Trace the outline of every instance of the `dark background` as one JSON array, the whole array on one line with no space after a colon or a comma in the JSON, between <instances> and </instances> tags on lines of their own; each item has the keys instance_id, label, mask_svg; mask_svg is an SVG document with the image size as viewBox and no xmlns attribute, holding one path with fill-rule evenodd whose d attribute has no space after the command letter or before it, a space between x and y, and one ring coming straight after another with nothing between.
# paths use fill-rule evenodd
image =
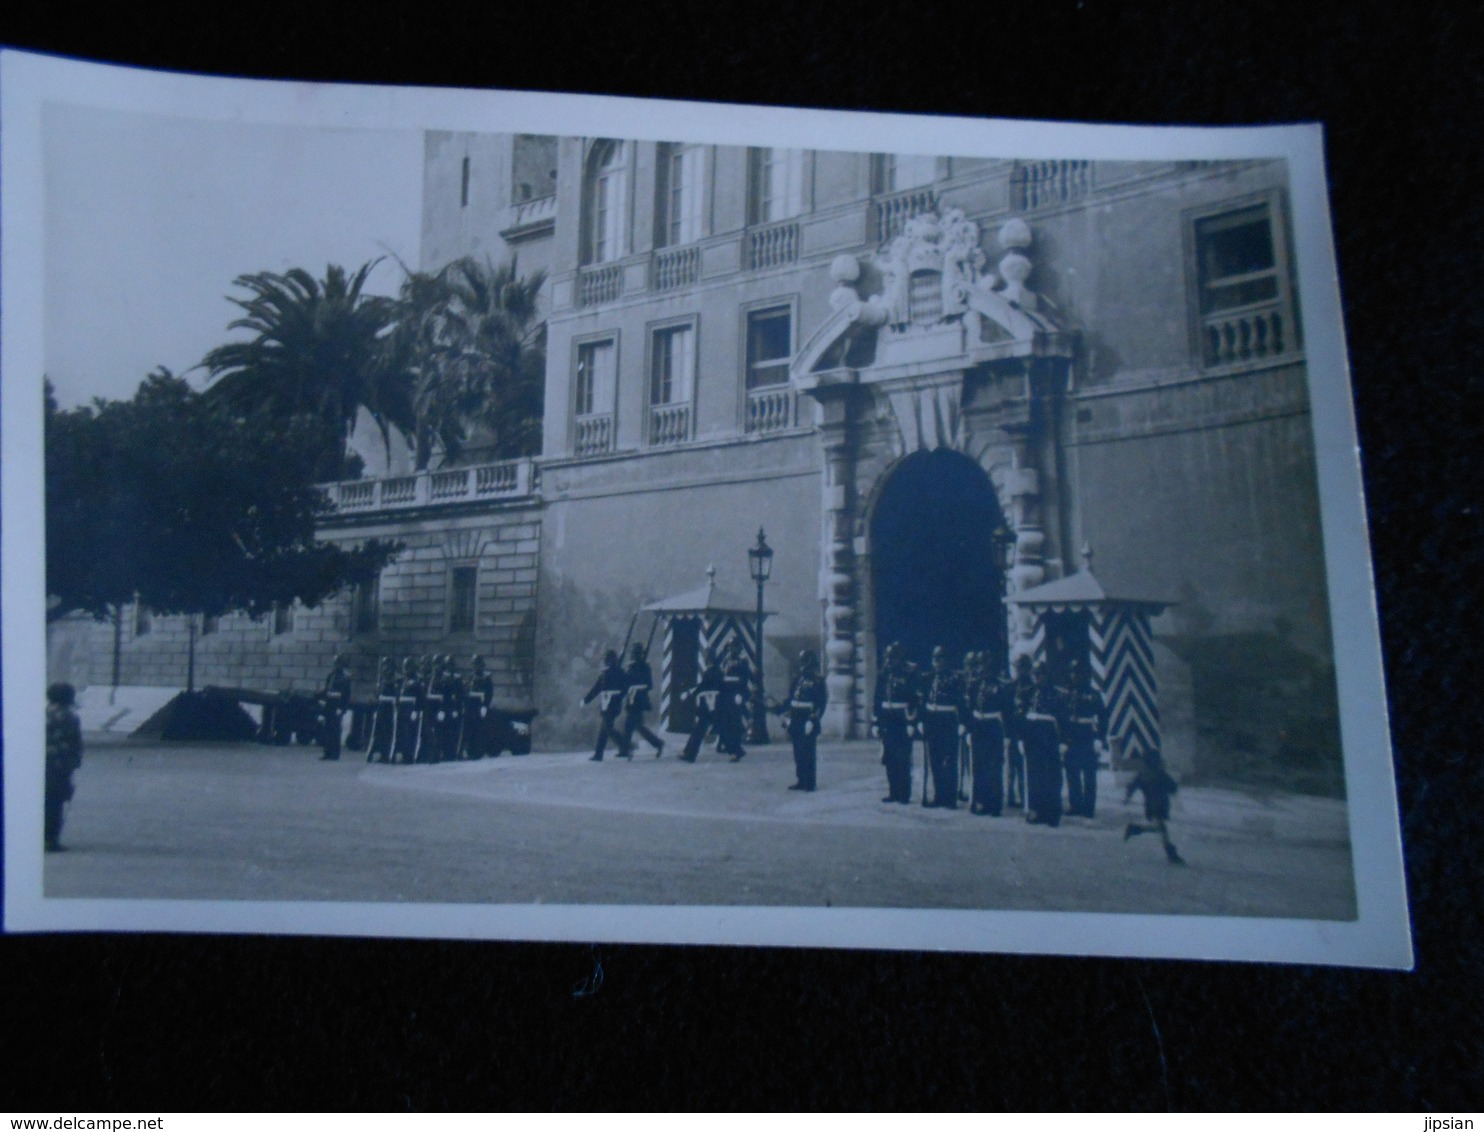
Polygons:
<instances>
[{"instance_id":1,"label":"dark background","mask_svg":"<svg viewBox=\"0 0 1484 1132\"><path fill-rule=\"evenodd\" d=\"M1141 123L1227 124L1323 121L1371 523L1418 958L1411 974L1235 964L705 948L143 936L0 938L1 1109L662 1107L1479 1109L1484 1093L1481 800L1478 649L1480 540L1479 228L1481 61L1470 5L1350 3L1312 12L1295 3L1130 5L1046 0L1037 4L895 5L626 7L566 4L235 5L155 16L132 4L0 16L0 40L15 46L171 69L277 78L553 90L855 109ZM601 988L579 994L601 965Z\"/></svg>"}]
</instances>

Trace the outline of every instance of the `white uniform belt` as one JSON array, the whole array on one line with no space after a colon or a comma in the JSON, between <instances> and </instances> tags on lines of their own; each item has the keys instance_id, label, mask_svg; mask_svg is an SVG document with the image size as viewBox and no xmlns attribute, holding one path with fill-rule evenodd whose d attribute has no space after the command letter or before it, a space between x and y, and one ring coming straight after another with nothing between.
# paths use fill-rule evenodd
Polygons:
<instances>
[{"instance_id":1,"label":"white uniform belt","mask_svg":"<svg viewBox=\"0 0 1484 1132\"><path fill-rule=\"evenodd\" d=\"M906 703L888 702L882 704L882 708L886 710L907 710L910 705Z\"/></svg>"},{"instance_id":2,"label":"white uniform belt","mask_svg":"<svg viewBox=\"0 0 1484 1132\"><path fill-rule=\"evenodd\" d=\"M1098 722L1096 718L1075 718L1074 723L1090 726L1095 726Z\"/></svg>"},{"instance_id":3,"label":"white uniform belt","mask_svg":"<svg viewBox=\"0 0 1484 1132\"><path fill-rule=\"evenodd\" d=\"M815 705L810 702L790 701L790 708L797 710L814 710Z\"/></svg>"},{"instance_id":4,"label":"white uniform belt","mask_svg":"<svg viewBox=\"0 0 1484 1132\"><path fill-rule=\"evenodd\" d=\"M925 706L928 711L941 713L948 712L955 712L959 709L954 705L947 705L927 704Z\"/></svg>"},{"instance_id":5,"label":"white uniform belt","mask_svg":"<svg viewBox=\"0 0 1484 1132\"><path fill-rule=\"evenodd\" d=\"M610 704L615 696L624 694L615 690L609 691L604 691L600 693L600 701L602 708L606 709Z\"/></svg>"},{"instance_id":6,"label":"white uniform belt","mask_svg":"<svg viewBox=\"0 0 1484 1132\"><path fill-rule=\"evenodd\" d=\"M378 702L395 702L396 698L395 696L387 695L378 696Z\"/></svg>"},{"instance_id":7,"label":"white uniform belt","mask_svg":"<svg viewBox=\"0 0 1484 1132\"><path fill-rule=\"evenodd\" d=\"M999 720L1003 720L1002 713L998 712L990 712L986 713L975 711L974 718L980 720L988 720L992 719Z\"/></svg>"},{"instance_id":8,"label":"white uniform belt","mask_svg":"<svg viewBox=\"0 0 1484 1132\"><path fill-rule=\"evenodd\" d=\"M1028 712L1025 717L1028 720L1033 720L1056 723L1056 717L1051 715L1035 712Z\"/></svg>"},{"instance_id":9,"label":"white uniform belt","mask_svg":"<svg viewBox=\"0 0 1484 1132\"><path fill-rule=\"evenodd\" d=\"M699 693L697 698L700 703L709 709L714 707L719 693L717 690L707 690Z\"/></svg>"}]
</instances>

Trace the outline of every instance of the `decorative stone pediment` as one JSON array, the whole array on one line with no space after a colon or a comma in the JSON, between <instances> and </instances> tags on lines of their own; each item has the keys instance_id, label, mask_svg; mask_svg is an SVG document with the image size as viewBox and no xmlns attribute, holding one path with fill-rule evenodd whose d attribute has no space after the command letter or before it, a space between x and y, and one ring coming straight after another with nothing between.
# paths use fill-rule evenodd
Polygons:
<instances>
[{"instance_id":1,"label":"decorative stone pediment","mask_svg":"<svg viewBox=\"0 0 1484 1132\"><path fill-rule=\"evenodd\" d=\"M794 361L792 373L796 387L806 391L837 382L841 369L855 370L862 384L895 376L903 367L960 369L1006 357L1070 355L1070 345L1051 304L1026 285L1034 267L1025 253L1033 239L1023 220L1013 219L1002 226L997 237L1004 254L993 271L988 271L978 225L957 208L915 215L880 253L865 258L842 254L830 265L835 287L829 298L833 313L810 337ZM837 378L823 383L819 375L829 370Z\"/></svg>"}]
</instances>

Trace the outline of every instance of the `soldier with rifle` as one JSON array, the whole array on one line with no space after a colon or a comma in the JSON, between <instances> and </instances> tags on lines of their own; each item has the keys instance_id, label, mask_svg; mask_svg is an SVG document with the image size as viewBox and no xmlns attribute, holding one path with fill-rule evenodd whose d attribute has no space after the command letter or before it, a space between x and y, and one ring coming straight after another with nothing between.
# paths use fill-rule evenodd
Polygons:
<instances>
[{"instance_id":1,"label":"soldier with rifle","mask_svg":"<svg viewBox=\"0 0 1484 1132\"><path fill-rule=\"evenodd\" d=\"M618 749L618 757L628 758L632 755L622 734L615 725L624 705L627 682L617 651L610 649L605 652L603 669L592 687L582 701L585 706L598 699L600 710L600 729L591 761L602 761L609 739L613 740Z\"/></svg>"},{"instance_id":2,"label":"soldier with rifle","mask_svg":"<svg viewBox=\"0 0 1484 1132\"><path fill-rule=\"evenodd\" d=\"M1091 819L1095 816L1097 793L1097 775L1100 751L1106 749L1108 714L1101 695L1094 690L1083 661L1076 659L1070 667L1070 690L1067 701L1067 713L1065 766L1067 780L1069 813Z\"/></svg>"},{"instance_id":3,"label":"soldier with rifle","mask_svg":"<svg viewBox=\"0 0 1484 1132\"><path fill-rule=\"evenodd\" d=\"M433 763L440 760L440 729L444 716L444 707L442 691L442 657L435 655L425 657L420 674L421 684L421 708L422 714L417 740L416 763Z\"/></svg>"},{"instance_id":4,"label":"soldier with rifle","mask_svg":"<svg viewBox=\"0 0 1484 1132\"><path fill-rule=\"evenodd\" d=\"M806 650L799 655L799 674L792 687L788 701L774 706L775 713L786 718L788 735L792 743L796 772L796 783L787 789L812 792L816 789L817 743L822 716L828 700L826 684L820 675L818 658L814 652Z\"/></svg>"},{"instance_id":5,"label":"soldier with rifle","mask_svg":"<svg viewBox=\"0 0 1484 1132\"><path fill-rule=\"evenodd\" d=\"M381 657L378 668L376 703L374 711L371 738L368 744L367 761L385 763L391 761L394 750L398 685L394 660L390 657Z\"/></svg>"},{"instance_id":6,"label":"soldier with rifle","mask_svg":"<svg viewBox=\"0 0 1484 1132\"><path fill-rule=\"evenodd\" d=\"M960 737L957 755L957 801L970 803L971 799L965 788L965 779L972 779L974 768L971 749L970 709L975 689L984 677L984 654L972 650L965 653L961 673L961 703L959 733Z\"/></svg>"},{"instance_id":7,"label":"soldier with rifle","mask_svg":"<svg viewBox=\"0 0 1484 1132\"><path fill-rule=\"evenodd\" d=\"M439 752L443 761L458 761L462 756L461 743L463 710L465 697L464 682L459 672L456 658L446 654L442 659L442 672L438 683L443 704L442 719L439 725Z\"/></svg>"},{"instance_id":8,"label":"soldier with rifle","mask_svg":"<svg viewBox=\"0 0 1484 1132\"><path fill-rule=\"evenodd\" d=\"M998 674L985 670L968 697L970 741L973 764L973 783L971 813L998 817L1003 811L1007 726L1014 717L1014 695L1012 682Z\"/></svg>"},{"instance_id":9,"label":"soldier with rifle","mask_svg":"<svg viewBox=\"0 0 1484 1132\"><path fill-rule=\"evenodd\" d=\"M471 671L464 695L462 718L462 748L468 758L478 760L491 753L491 739L489 713L493 705L494 687L493 677L487 670L482 656L476 655L471 658Z\"/></svg>"},{"instance_id":10,"label":"soldier with rifle","mask_svg":"<svg viewBox=\"0 0 1484 1132\"><path fill-rule=\"evenodd\" d=\"M912 791L912 733L917 720L918 698L915 682L904 660L902 646L894 641L885 651L883 668L878 676L873 697L873 727L882 742L882 763L886 770L889 794L881 802L909 804Z\"/></svg>"},{"instance_id":11,"label":"soldier with rifle","mask_svg":"<svg viewBox=\"0 0 1484 1132\"><path fill-rule=\"evenodd\" d=\"M1027 801L1026 822L1033 824L1059 826L1062 814L1060 744L1065 701L1059 689L1053 682L1045 662L1035 666L1033 673L1033 696L1022 722L1026 759Z\"/></svg>"},{"instance_id":12,"label":"soldier with rifle","mask_svg":"<svg viewBox=\"0 0 1484 1132\"><path fill-rule=\"evenodd\" d=\"M652 672L647 660L647 647L635 641L632 647L629 664L625 672L626 683L623 732L624 747L632 753L636 732L654 748L656 758L663 754L664 742L644 724L644 717L651 708Z\"/></svg>"},{"instance_id":13,"label":"soldier with rifle","mask_svg":"<svg viewBox=\"0 0 1484 1132\"><path fill-rule=\"evenodd\" d=\"M684 761L695 762L708 733L716 727L718 721L719 701L724 685L722 670L713 655L708 652L700 678L696 686L684 695L695 699L695 721L680 758Z\"/></svg>"},{"instance_id":14,"label":"soldier with rifle","mask_svg":"<svg viewBox=\"0 0 1484 1132\"><path fill-rule=\"evenodd\" d=\"M1011 681L1011 694L1013 702L1013 716L1008 719L1008 806L1024 809L1026 805L1026 767L1024 745L1025 730L1023 721L1032 704L1035 692L1031 656L1020 652L1015 658L1013 675Z\"/></svg>"},{"instance_id":15,"label":"soldier with rifle","mask_svg":"<svg viewBox=\"0 0 1484 1132\"><path fill-rule=\"evenodd\" d=\"M348 657L339 653L334 659L331 670L326 678L323 690L319 698L322 752L321 761L338 761L340 757L344 714L350 702L352 682L348 669Z\"/></svg>"},{"instance_id":16,"label":"soldier with rifle","mask_svg":"<svg viewBox=\"0 0 1484 1132\"><path fill-rule=\"evenodd\" d=\"M717 710L718 751L732 756L732 761L738 761L747 754L743 746L744 726L752 679L750 666L743 655L739 641L734 636L728 644L722 669L723 686Z\"/></svg>"},{"instance_id":17,"label":"soldier with rifle","mask_svg":"<svg viewBox=\"0 0 1484 1132\"><path fill-rule=\"evenodd\" d=\"M936 645L932 654L932 671L926 682L923 700L923 734L933 785L933 798L929 803L926 780L924 784L923 805L948 809L957 809L958 779L957 771L960 717L963 696L961 676L949 669L946 649Z\"/></svg>"},{"instance_id":18,"label":"soldier with rifle","mask_svg":"<svg viewBox=\"0 0 1484 1132\"><path fill-rule=\"evenodd\" d=\"M409 656L403 660L401 678L398 686L395 723L394 744L395 760L408 765L416 760L422 711L422 694L423 686L415 657Z\"/></svg>"}]
</instances>

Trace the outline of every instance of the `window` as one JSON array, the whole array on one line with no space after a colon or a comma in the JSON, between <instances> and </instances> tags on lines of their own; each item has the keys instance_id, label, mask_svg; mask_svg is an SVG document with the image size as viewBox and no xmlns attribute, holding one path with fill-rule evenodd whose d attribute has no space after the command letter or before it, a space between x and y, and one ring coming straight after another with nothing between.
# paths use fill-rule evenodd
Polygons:
<instances>
[{"instance_id":1,"label":"window","mask_svg":"<svg viewBox=\"0 0 1484 1132\"><path fill-rule=\"evenodd\" d=\"M804 211L804 185L805 151L796 149L760 148L751 151L751 221L758 224L774 222L798 216Z\"/></svg>"},{"instance_id":2,"label":"window","mask_svg":"<svg viewBox=\"0 0 1484 1132\"><path fill-rule=\"evenodd\" d=\"M650 405L672 405L689 403L693 392L694 362L694 328L688 325L663 329L655 333L651 368Z\"/></svg>"},{"instance_id":3,"label":"window","mask_svg":"<svg viewBox=\"0 0 1484 1132\"><path fill-rule=\"evenodd\" d=\"M467 207L469 200L470 176L470 158L466 156L462 158L461 173L461 182L460 197L461 207Z\"/></svg>"},{"instance_id":4,"label":"window","mask_svg":"<svg viewBox=\"0 0 1484 1132\"><path fill-rule=\"evenodd\" d=\"M294 628L294 606L290 603L276 603L273 609L272 624L272 631L275 636L291 633Z\"/></svg>"},{"instance_id":5,"label":"window","mask_svg":"<svg viewBox=\"0 0 1484 1132\"><path fill-rule=\"evenodd\" d=\"M448 629L450 633L473 633L476 621L476 594L478 569L477 565L459 565L451 568L449 576L449 622Z\"/></svg>"},{"instance_id":6,"label":"window","mask_svg":"<svg viewBox=\"0 0 1484 1132\"><path fill-rule=\"evenodd\" d=\"M694 242L703 236L704 162L704 148L696 145L663 144L659 149L659 221L656 234L658 246L675 246Z\"/></svg>"},{"instance_id":7,"label":"window","mask_svg":"<svg viewBox=\"0 0 1484 1132\"><path fill-rule=\"evenodd\" d=\"M203 615L201 619L200 628L200 634L204 636L213 634L219 631L220 618L215 615Z\"/></svg>"},{"instance_id":8,"label":"window","mask_svg":"<svg viewBox=\"0 0 1484 1132\"><path fill-rule=\"evenodd\" d=\"M575 387L575 413L579 416L610 412L614 402L616 387L616 346L613 339L599 340L578 345Z\"/></svg>"},{"instance_id":9,"label":"window","mask_svg":"<svg viewBox=\"0 0 1484 1132\"><path fill-rule=\"evenodd\" d=\"M909 154L886 154L878 156L877 192L888 193L929 185L938 178L938 159L932 156Z\"/></svg>"},{"instance_id":10,"label":"window","mask_svg":"<svg viewBox=\"0 0 1484 1132\"><path fill-rule=\"evenodd\" d=\"M1204 366L1225 366L1279 356L1298 348L1298 328L1286 271L1285 252L1273 202L1263 202L1195 219L1193 230L1195 285L1194 304L1198 317L1201 361Z\"/></svg>"},{"instance_id":11,"label":"window","mask_svg":"<svg viewBox=\"0 0 1484 1132\"><path fill-rule=\"evenodd\" d=\"M152 616L149 607L136 597L134 605L133 630L136 637L150 634L152 627Z\"/></svg>"},{"instance_id":12,"label":"window","mask_svg":"<svg viewBox=\"0 0 1484 1132\"><path fill-rule=\"evenodd\" d=\"M620 258L627 253L627 218L629 165L627 144L617 141L603 141L596 144L589 155L586 185L586 262L591 263L606 263Z\"/></svg>"},{"instance_id":13,"label":"window","mask_svg":"<svg viewBox=\"0 0 1484 1132\"><path fill-rule=\"evenodd\" d=\"M776 307L750 312L747 317L746 366L746 387L750 389L787 383L792 355L792 313L789 307Z\"/></svg>"},{"instance_id":14,"label":"window","mask_svg":"<svg viewBox=\"0 0 1484 1132\"><path fill-rule=\"evenodd\" d=\"M379 632L380 594L380 575L357 586L354 592L353 611L353 631L358 634L373 634Z\"/></svg>"}]
</instances>

